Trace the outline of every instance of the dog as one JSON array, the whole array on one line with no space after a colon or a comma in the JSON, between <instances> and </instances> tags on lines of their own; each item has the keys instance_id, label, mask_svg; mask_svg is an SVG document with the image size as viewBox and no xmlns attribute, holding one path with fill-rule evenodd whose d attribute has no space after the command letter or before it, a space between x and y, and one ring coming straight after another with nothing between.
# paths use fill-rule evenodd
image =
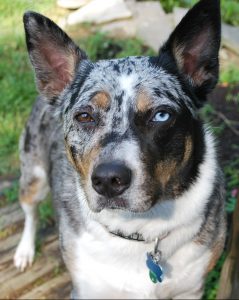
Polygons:
<instances>
[{"instance_id":1,"label":"dog","mask_svg":"<svg viewBox=\"0 0 239 300\"><path fill-rule=\"evenodd\" d=\"M92 62L82 50L51 20L35 12L25 12L24 19L27 46L31 62L35 71L36 84L40 95L37 99L20 141L21 174L20 183L20 201L25 214L25 228L14 258L15 266L22 270L32 263L34 255L34 241L36 229L36 206L51 189L58 223L61 253L71 276L73 286L72 299L114 299L150 298L155 299L190 299L202 297L206 274L213 268L223 249L225 236L224 189L223 176L217 160L217 154L214 138L199 116L198 110L205 103L207 96L217 83L219 68L218 56L220 44L220 0L200 0L184 17L155 57L130 57Z\"/></svg>"}]
</instances>

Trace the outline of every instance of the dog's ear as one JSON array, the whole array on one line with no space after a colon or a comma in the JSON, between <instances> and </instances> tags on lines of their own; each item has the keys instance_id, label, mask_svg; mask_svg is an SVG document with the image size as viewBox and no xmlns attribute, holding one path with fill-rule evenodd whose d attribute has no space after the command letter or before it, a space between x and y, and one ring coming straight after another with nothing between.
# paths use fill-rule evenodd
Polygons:
<instances>
[{"instance_id":1,"label":"dog's ear","mask_svg":"<svg viewBox=\"0 0 239 300\"><path fill-rule=\"evenodd\" d=\"M72 80L74 77L77 66L81 59L86 59L86 54L69 38L67 34L60 29L56 24L46 17L34 12L26 12L23 18L26 36L26 42L31 62L35 70L36 82L40 93L46 97L49 101L53 102L57 97Z\"/></svg>"},{"instance_id":2,"label":"dog's ear","mask_svg":"<svg viewBox=\"0 0 239 300\"><path fill-rule=\"evenodd\" d=\"M218 56L220 45L221 29L220 6L220 0L201 0L189 11L175 29L160 52L169 51L175 60L180 72L192 86L196 94L201 101L205 99L206 95L214 88L217 82L218 78L219 65Z\"/></svg>"}]
</instances>

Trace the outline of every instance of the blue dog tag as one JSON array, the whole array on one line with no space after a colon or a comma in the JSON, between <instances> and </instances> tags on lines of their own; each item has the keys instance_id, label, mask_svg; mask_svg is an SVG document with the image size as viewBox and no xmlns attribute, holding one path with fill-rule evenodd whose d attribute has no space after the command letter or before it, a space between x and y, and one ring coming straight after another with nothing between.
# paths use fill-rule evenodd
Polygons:
<instances>
[{"instance_id":1,"label":"blue dog tag","mask_svg":"<svg viewBox=\"0 0 239 300\"><path fill-rule=\"evenodd\" d=\"M149 274L150 278L153 283L162 282L163 278L163 270L159 263L155 260L153 255L151 253L147 253L147 257L146 264L149 269Z\"/></svg>"}]
</instances>

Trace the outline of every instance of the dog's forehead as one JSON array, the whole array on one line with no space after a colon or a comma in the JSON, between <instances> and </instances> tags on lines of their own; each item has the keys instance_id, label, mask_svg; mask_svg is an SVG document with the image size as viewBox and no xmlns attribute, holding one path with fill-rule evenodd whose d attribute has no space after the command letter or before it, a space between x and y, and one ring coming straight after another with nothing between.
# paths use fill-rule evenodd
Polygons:
<instances>
[{"instance_id":1,"label":"dog's forehead","mask_svg":"<svg viewBox=\"0 0 239 300\"><path fill-rule=\"evenodd\" d=\"M74 104L79 105L87 105L91 100L93 95L99 92L105 92L110 96L111 102L116 102L118 103L127 102L127 107L134 106L136 102L140 99L139 95L144 95L144 99L148 100L152 106L157 105L168 105L172 106L176 109L180 108L183 101L191 105L190 100L185 94L177 77L169 72L162 66L156 64L154 59L150 57L127 57L122 59L102 60L95 63L91 63L88 61L82 63L79 68L74 85Z\"/></svg>"},{"instance_id":2,"label":"dog's forehead","mask_svg":"<svg viewBox=\"0 0 239 300\"><path fill-rule=\"evenodd\" d=\"M107 60L97 62L93 70L89 79L94 78L97 87L102 87L109 90L109 92L116 94L123 91L128 94L129 98L133 96L133 94L140 90L144 89L149 92L153 89L158 88L163 92L163 90L170 90L175 93L175 96L178 95L179 84L176 78L161 67L154 65L149 57L129 57L121 59Z\"/></svg>"}]
</instances>

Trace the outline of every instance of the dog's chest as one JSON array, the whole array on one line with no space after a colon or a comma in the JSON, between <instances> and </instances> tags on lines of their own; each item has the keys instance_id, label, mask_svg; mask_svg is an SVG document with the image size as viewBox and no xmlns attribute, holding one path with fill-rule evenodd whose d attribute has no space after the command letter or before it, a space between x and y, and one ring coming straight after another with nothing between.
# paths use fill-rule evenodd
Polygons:
<instances>
[{"instance_id":1,"label":"dog's chest","mask_svg":"<svg viewBox=\"0 0 239 300\"><path fill-rule=\"evenodd\" d=\"M80 298L107 298L111 299L115 298L120 299L146 298L157 299L171 298L182 290L182 292L193 285L197 286L201 284L202 273L205 268L205 264L208 260L208 253L202 255L200 259L194 260L192 255L195 251L194 246L189 245L185 246L168 260L162 264L164 269L165 276L163 282L155 284L149 279L149 271L146 265L146 253L153 250L154 244L147 244L140 242L125 240L121 238L101 235L95 236L87 232L83 232L77 243L77 261L76 280L80 290Z\"/></svg>"}]
</instances>

